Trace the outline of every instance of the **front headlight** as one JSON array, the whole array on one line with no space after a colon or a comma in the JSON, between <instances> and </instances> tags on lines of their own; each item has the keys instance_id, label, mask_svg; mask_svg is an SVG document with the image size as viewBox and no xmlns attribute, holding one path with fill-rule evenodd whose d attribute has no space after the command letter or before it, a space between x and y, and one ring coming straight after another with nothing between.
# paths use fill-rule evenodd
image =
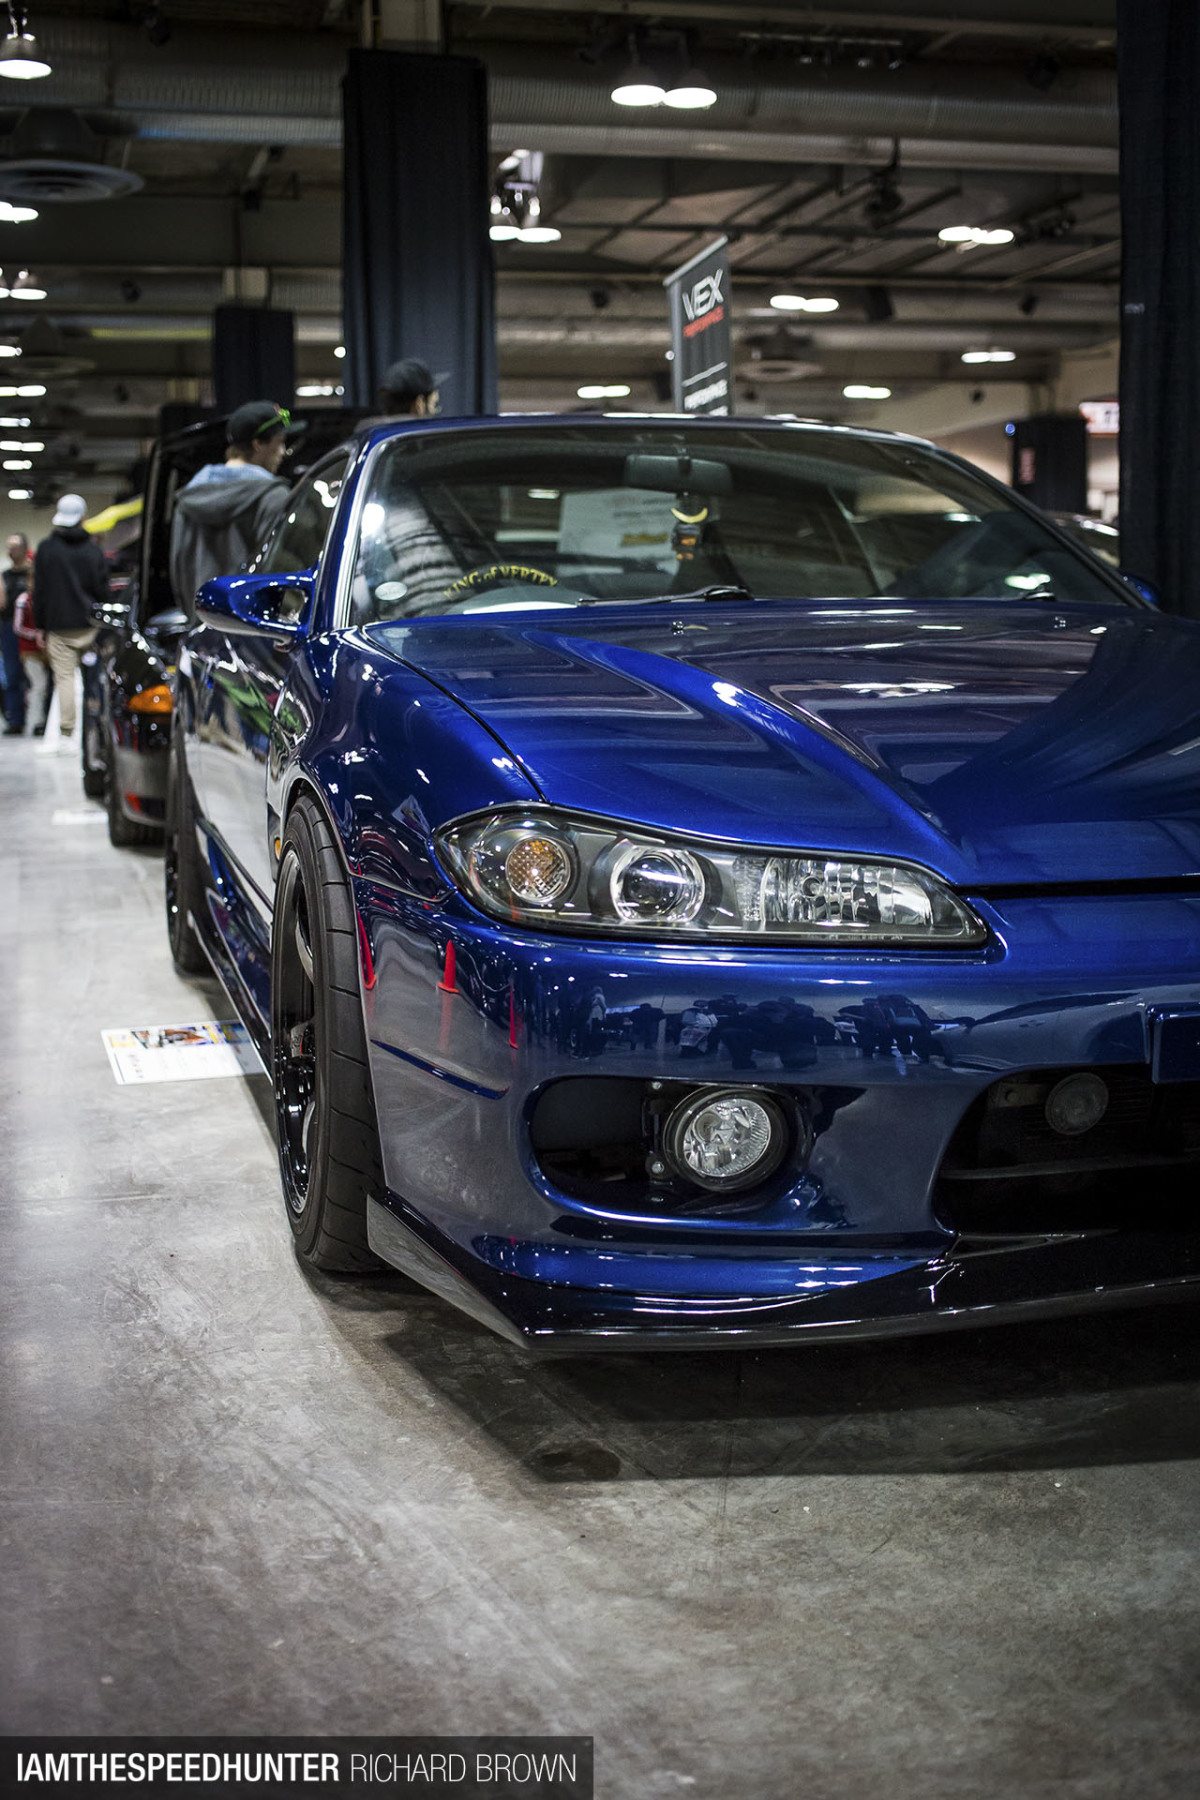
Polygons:
<instances>
[{"instance_id":1,"label":"front headlight","mask_svg":"<svg viewBox=\"0 0 1200 1800\"><path fill-rule=\"evenodd\" d=\"M811 851L762 851L689 840L613 821L572 816L542 807L526 811L507 809L460 819L437 834L437 850L463 893L495 918L542 928L641 937L709 937L782 940L813 945L974 946L987 941L987 928L937 876L915 865L880 859L824 855Z\"/></svg>"}]
</instances>

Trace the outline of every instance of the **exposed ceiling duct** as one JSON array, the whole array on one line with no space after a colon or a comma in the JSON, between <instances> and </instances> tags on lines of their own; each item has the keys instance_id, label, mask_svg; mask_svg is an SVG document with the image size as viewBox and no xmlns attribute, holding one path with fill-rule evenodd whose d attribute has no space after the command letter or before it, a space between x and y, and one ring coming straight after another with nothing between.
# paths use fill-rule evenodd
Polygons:
<instances>
[{"instance_id":1,"label":"exposed ceiling duct","mask_svg":"<svg viewBox=\"0 0 1200 1800\"><path fill-rule=\"evenodd\" d=\"M562 153L656 156L719 156L791 162L832 161L867 164L886 161L897 138L907 165L1110 173L1116 170L1117 112L1115 77L1102 70L1074 70L1046 90L1034 88L1021 74L988 65L918 62L893 72L851 69L809 74L794 64L748 65L734 58L709 59L719 98L701 121L682 127L652 120L637 124L615 117L602 71L586 71L566 53L514 52L510 45L473 45L489 68L492 145L503 150L532 137L537 148ZM335 42L262 35L259 55L253 33L239 33L235 40L199 30L177 30L168 61L117 28L54 19L45 33L55 69L38 98L104 113L114 132L181 141L336 147L340 140L341 49Z\"/></svg>"}]
</instances>

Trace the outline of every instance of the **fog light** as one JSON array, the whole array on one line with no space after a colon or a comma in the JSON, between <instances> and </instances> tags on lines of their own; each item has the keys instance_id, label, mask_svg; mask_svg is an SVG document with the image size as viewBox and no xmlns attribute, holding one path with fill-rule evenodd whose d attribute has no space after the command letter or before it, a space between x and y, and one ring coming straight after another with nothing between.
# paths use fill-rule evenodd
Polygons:
<instances>
[{"instance_id":1,"label":"fog light","mask_svg":"<svg viewBox=\"0 0 1200 1800\"><path fill-rule=\"evenodd\" d=\"M781 1106L764 1091L732 1088L695 1093L674 1109L667 1121L663 1142L664 1153L677 1173L708 1190L734 1191L761 1183L781 1165L787 1146L788 1132Z\"/></svg>"},{"instance_id":2,"label":"fog light","mask_svg":"<svg viewBox=\"0 0 1200 1800\"><path fill-rule=\"evenodd\" d=\"M1046 1099L1044 1111L1047 1123L1057 1134L1069 1137L1079 1136L1094 1128L1104 1116L1109 1102L1109 1091L1104 1081L1095 1074L1083 1072L1065 1077L1054 1086Z\"/></svg>"}]
</instances>

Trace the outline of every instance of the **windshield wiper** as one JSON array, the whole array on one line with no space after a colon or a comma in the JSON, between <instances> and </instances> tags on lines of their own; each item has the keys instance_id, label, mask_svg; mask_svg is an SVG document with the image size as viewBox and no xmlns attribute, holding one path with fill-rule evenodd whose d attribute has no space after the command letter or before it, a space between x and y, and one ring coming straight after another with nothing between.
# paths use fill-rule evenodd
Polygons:
<instances>
[{"instance_id":1,"label":"windshield wiper","mask_svg":"<svg viewBox=\"0 0 1200 1800\"><path fill-rule=\"evenodd\" d=\"M722 583L680 593L673 593L647 597L643 604L672 604L679 601L697 600L717 602L736 600L741 601L748 600L753 601L756 597L753 592L743 585L734 583Z\"/></svg>"}]
</instances>

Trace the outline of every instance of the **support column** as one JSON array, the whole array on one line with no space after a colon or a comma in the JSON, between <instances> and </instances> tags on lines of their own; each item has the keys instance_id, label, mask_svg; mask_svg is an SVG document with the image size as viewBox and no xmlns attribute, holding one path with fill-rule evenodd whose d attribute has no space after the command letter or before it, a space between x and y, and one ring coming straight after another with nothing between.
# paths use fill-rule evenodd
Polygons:
<instances>
[{"instance_id":1,"label":"support column","mask_svg":"<svg viewBox=\"0 0 1200 1800\"><path fill-rule=\"evenodd\" d=\"M475 59L379 50L351 50L344 87L344 262L345 384L349 403L373 405L387 365L401 357L418 357L436 373L449 372L442 386L442 413L464 417L496 410L492 256L488 232L490 191L485 70Z\"/></svg>"},{"instance_id":2,"label":"support column","mask_svg":"<svg viewBox=\"0 0 1200 1800\"><path fill-rule=\"evenodd\" d=\"M1121 215L1123 251L1120 428L1122 566L1155 584L1166 609L1200 618L1200 511L1195 492L1200 415L1200 234L1195 226L1200 204L1200 9L1194 0L1118 0L1118 57L1121 157Z\"/></svg>"}]
</instances>

